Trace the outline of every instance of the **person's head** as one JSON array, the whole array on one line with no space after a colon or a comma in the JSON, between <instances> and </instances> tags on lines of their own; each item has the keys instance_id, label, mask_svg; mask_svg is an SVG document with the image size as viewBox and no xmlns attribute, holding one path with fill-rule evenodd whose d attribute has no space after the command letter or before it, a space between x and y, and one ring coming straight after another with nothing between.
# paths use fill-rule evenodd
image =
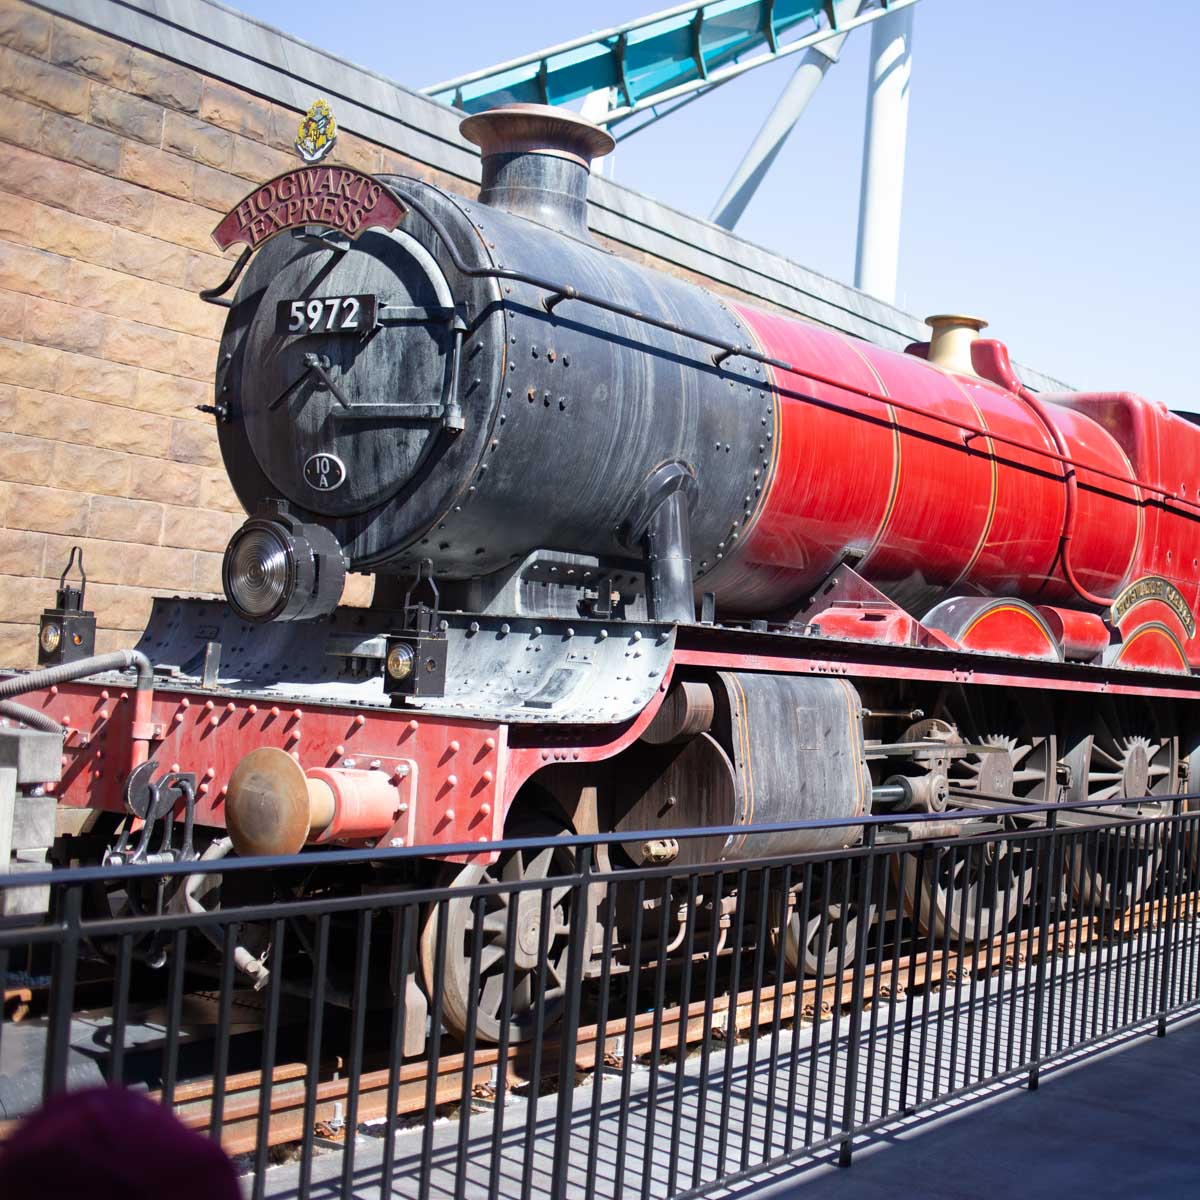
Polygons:
<instances>
[{"instance_id":1,"label":"person's head","mask_svg":"<svg viewBox=\"0 0 1200 1200\"><path fill-rule=\"evenodd\" d=\"M141 1095L122 1088L108 1087L55 1095L41 1109L25 1118L0 1146L0 1195L6 1200L157 1200L168 1195L174 1200L239 1200L240 1191L234 1166L218 1145L182 1124L171 1112Z\"/></svg>"}]
</instances>

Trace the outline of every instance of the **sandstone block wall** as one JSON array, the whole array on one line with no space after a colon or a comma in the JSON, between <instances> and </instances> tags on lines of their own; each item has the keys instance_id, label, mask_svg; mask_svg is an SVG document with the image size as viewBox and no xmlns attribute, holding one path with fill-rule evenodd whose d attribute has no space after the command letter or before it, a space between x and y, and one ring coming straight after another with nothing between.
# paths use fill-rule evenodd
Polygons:
<instances>
[{"instance_id":1,"label":"sandstone block wall","mask_svg":"<svg viewBox=\"0 0 1200 1200\"><path fill-rule=\"evenodd\" d=\"M221 467L213 421L195 407L211 401L211 382L224 310L199 301L196 292L223 279L235 256L220 257L208 235L218 219L257 183L297 163L292 146L300 114L16 0L0 0L0 667L32 664L37 616L52 598L71 545L82 545L101 650L131 644L144 624L154 593L219 594L221 553L241 513ZM344 132L331 159L362 169L433 173ZM365 580L353 580L348 600L363 596Z\"/></svg>"}]
</instances>

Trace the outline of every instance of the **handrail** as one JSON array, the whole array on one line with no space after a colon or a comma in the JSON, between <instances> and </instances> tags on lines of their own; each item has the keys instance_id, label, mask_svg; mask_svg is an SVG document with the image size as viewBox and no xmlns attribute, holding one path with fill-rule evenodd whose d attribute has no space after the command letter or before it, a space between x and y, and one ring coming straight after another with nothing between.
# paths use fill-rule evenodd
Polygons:
<instances>
[{"instance_id":1,"label":"handrail","mask_svg":"<svg viewBox=\"0 0 1200 1200\"><path fill-rule=\"evenodd\" d=\"M344 865L369 862L394 863L416 859L474 856L517 850L590 847L663 837L663 829L547 837L505 838L485 843L478 842L314 852L283 856L260 856L191 863L131 864L118 867L82 867L0 877L0 891L7 887L58 884L81 885L111 879L116 873L121 878L184 876L198 872L217 873ZM673 840L768 834L860 827L903 826L942 823L957 818L974 821L1055 813L1132 807L1148 803L1170 806L1177 812L1185 802L1200 804L1200 792L1101 801L1090 800L1036 804L931 813L877 814L749 825L719 826L669 830ZM1171 813L1145 814L1138 819L1148 824L1172 817ZM1114 815L1113 824L1123 824L1130 819ZM786 854L761 857L790 857Z\"/></svg>"}]
</instances>

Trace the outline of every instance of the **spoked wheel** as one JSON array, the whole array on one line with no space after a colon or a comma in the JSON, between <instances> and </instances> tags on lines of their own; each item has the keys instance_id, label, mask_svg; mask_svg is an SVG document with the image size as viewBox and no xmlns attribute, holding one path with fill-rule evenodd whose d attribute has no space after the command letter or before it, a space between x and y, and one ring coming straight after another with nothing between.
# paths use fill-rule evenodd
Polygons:
<instances>
[{"instance_id":1,"label":"spoked wheel","mask_svg":"<svg viewBox=\"0 0 1200 1200\"><path fill-rule=\"evenodd\" d=\"M1056 800L1057 743L1049 710L1041 698L992 687L964 687L960 685L943 690L934 715L956 727L961 740L982 749L950 761L951 808L954 791L1034 803L1050 802Z\"/></svg>"},{"instance_id":2,"label":"spoked wheel","mask_svg":"<svg viewBox=\"0 0 1200 1200\"><path fill-rule=\"evenodd\" d=\"M948 935L952 943L987 942L1005 930L1029 896L1033 879L1032 863L1026 850L1011 843L999 843L923 849L920 864L915 853L901 855L897 873L906 914L916 921L921 933L941 940Z\"/></svg>"},{"instance_id":3,"label":"spoked wheel","mask_svg":"<svg viewBox=\"0 0 1200 1200\"><path fill-rule=\"evenodd\" d=\"M1064 759L1072 771L1070 799L1096 803L1100 811L1128 817L1154 815L1167 809L1165 803L1155 798L1174 793L1178 772L1179 738L1153 705L1140 700L1102 698L1090 713L1087 728L1077 728L1068 740L1069 747ZM1084 904L1095 904L1119 915L1140 901L1156 880L1163 855L1147 829L1101 833L1092 838L1079 837L1068 858L1073 891ZM1105 806L1106 801L1145 798L1136 806Z\"/></svg>"},{"instance_id":4,"label":"spoked wheel","mask_svg":"<svg viewBox=\"0 0 1200 1200\"><path fill-rule=\"evenodd\" d=\"M802 961L805 977L824 979L836 974L839 959L844 969L854 962L859 917L851 911L843 911L841 904L832 904L826 917L802 913L799 907L792 909L785 932L784 956L788 969L794 973Z\"/></svg>"},{"instance_id":5,"label":"spoked wheel","mask_svg":"<svg viewBox=\"0 0 1200 1200\"><path fill-rule=\"evenodd\" d=\"M421 951L422 968L430 997L441 991L443 1024L450 1033L462 1038L473 1025L477 1039L497 1042L507 1018L509 1042L525 1041L534 1036L539 1006L545 1030L559 1019L568 982L567 965L573 926L585 940L582 962L589 961L596 914L594 900L576 890L567 885L555 886L553 880L575 872L575 854L569 847L556 847L508 852L490 867L467 865L458 869L449 884L454 889L497 883L512 885L539 882L547 885L505 891L478 899L466 895L431 907L422 932ZM547 836L562 832L561 828L524 828L509 835L524 837ZM439 972L438 953L440 914L446 915L444 958ZM511 970L510 995L505 1006L505 970ZM473 986L471 964L478 948L478 973ZM515 921L509 958L509 920ZM539 956L544 956L544 972L539 969ZM543 915L548 913L548 922L543 929Z\"/></svg>"}]
</instances>

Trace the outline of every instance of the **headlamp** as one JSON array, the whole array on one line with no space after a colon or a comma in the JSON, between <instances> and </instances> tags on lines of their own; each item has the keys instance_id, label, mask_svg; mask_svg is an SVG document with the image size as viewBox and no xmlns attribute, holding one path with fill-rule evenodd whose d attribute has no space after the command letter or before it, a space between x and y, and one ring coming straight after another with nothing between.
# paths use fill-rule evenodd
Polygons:
<instances>
[{"instance_id":1,"label":"headlamp","mask_svg":"<svg viewBox=\"0 0 1200 1200\"><path fill-rule=\"evenodd\" d=\"M289 513L285 504L275 503L247 521L232 537L225 552L222 569L223 588L229 604L241 619L257 622L313 619L333 612L342 594L346 565L337 538L323 526L301 522Z\"/></svg>"}]
</instances>

